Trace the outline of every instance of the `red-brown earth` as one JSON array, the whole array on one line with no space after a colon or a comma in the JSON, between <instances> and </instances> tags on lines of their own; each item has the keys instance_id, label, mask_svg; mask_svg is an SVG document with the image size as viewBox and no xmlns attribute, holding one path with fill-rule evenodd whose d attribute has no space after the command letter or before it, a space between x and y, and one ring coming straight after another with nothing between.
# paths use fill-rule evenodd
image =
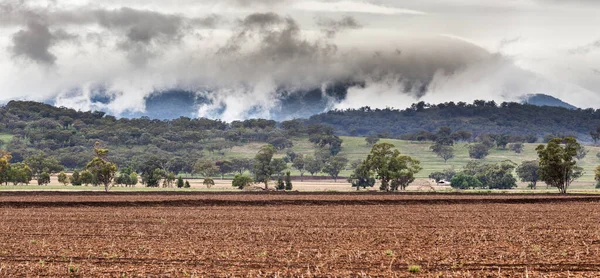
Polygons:
<instances>
[{"instance_id":1,"label":"red-brown earth","mask_svg":"<svg viewBox=\"0 0 600 278\"><path fill-rule=\"evenodd\" d=\"M600 196L586 195L506 195L335 193L185 193L164 193L0 192L0 276L36 276L133 277L295 276L456 277L596 277L600 275ZM420 266L418 273L409 272L409 266Z\"/></svg>"}]
</instances>

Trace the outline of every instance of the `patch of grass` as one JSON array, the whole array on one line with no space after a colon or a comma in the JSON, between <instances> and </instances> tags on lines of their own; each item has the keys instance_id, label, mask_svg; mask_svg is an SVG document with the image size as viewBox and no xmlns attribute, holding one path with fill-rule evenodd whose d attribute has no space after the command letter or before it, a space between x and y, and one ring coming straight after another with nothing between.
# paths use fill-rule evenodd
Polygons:
<instances>
[{"instance_id":1,"label":"patch of grass","mask_svg":"<svg viewBox=\"0 0 600 278\"><path fill-rule=\"evenodd\" d=\"M408 271L411 273L419 273L421 271L421 267L418 265L412 265L408 266Z\"/></svg>"},{"instance_id":2,"label":"patch of grass","mask_svg":"<svg viewBox=\"0 0 600 278\"><path fill-rule=\"evenodd\" d=\"M260 252L256 255L259 257L266 257L267 256L267 252L265 251L261 251L263 252Z\"/></svg>"},{"instance_id":3,"label":"patch of grass","mask_svg":"<svg viewBox=\"0 0 600 278\"><path fill-rule=\"evenodd\" d=\"M69 264L68 267L68 273L71 274L77 273L79 270L79 266L77 265Z\"/></svg>"},{"instance_id":4,"label":"patch of grass","mask_svg":"<svg viewBox=\"0 0 600 278\"><path fill-rule=\"evenodd\" d=\"M0 149L6 149L6 145L12 140L13 136L14 135L4 133L0 133Z\"/></svg>"}]
</instances>

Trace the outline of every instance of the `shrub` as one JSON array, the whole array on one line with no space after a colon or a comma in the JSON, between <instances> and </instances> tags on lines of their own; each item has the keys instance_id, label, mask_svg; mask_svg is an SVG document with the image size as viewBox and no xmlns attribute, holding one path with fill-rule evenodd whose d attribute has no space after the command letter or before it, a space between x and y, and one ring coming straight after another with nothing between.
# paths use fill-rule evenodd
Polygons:
<instances>
[{"instance_id":1,"label":"shrub","mask_svg":"<svg viewBox=\"0 0 600 278\"><path fill-rule=\"evenodd\" d=\"M276 189L279 190L284 190L285 188L285 184L282 178L280 177L278 177L277 182Z\"/></svg>"},{"instance_id":2,"label":"shrub","mask_svg":"<svg viewBox=\"0 0 600 278\"><path fill-rule=\"evenodd\" d=\"M50 175L48 173L44 172L42 172L39 176L37 181L38 185L46 185L50 183Z\"/></svg>"},{"instance_id":3,"label":"shrub","mask_svg":"<svg viewBox=\"0 0 600 278\"><path fill-rule=\"evenodd\" d=\"M232 186L237 188L242 189L252 184L253 182L252 178L248 176L239 174L237 174L234 178L232 182Z\"/></svg>"},{"instance_id":4,"label":"shrub","mask_svg":"<svg viewBox=\"0 0 600 278\"><path fill-rule=\"evenodd\" d=\"M483 143L476 143L476 144L469 146L469 157L471 158L478 159L482 159L489 155L489 146L488 146Z\"/></svg>"},{"instance_id":5,"label":"shrub","mask_svg":"<svg viewBox=\"0 0 600 278\"><path fill-rule=\"evenodd\" d=\"M213 179L208 177L204 179L203 183L207 188L211 188L215 183Z\"/></svg>"},{"instance_id":6,"label":"shrub","mask_svg":"<svg viewBox=\"0 0 600 278\"><path fill-rule=\"evenodd\" d=\"M463 189L478 188L483 186L481 182L475 177L474 176L463 173L458 173L458 174L454 176L451 180L451 186L452 188Z\"/></svg>"},{"instance_id":7,"label":"shrub","mask_svg":"<svg viewBox=\"0 0 600 278\"><path fill-rule=\"evenodd\" d=\"M287 173L286 171L285 184L285 190L292 190L293 186L291 180L291 176L289 170Z\"/></svg>"},{"instance_id":8,"label":"shrub","mask_svg":"<svg viewBox=\"0 0 600 278\"><path fill-rule=\"evenodd\" d=\"M184 186L184 188L190 188L191 186L189 182L189 181L186 180Z\"/></svg>"},{"instance_id":9,"label":"shrub","mask_svg":"<svg viewBox=\"0 0 600 278\"><path fill-rule=\"evenodd\" d=\"M69 182L69 178L64 171L61 171L58 175L58 179L59 183L61 183L66 186L70 181Z\"/></svg>"},{"instance_id":10,"label":"shrub","mask_svg":"<svg viewBox=\"0 0 600 278\"><path fill-rule=\"evenodd\" d=\"M80 175L79 171L75 170L74 170L69 180L73 186L81 186L82 182L81 183Z\"/></svg>"},{"instance_id":11,"label":"shrub","mask_svg":"<svg viewBox=\"0 0 600 278\"><path fill-rule=\"evenodd\" d=\"M408 267L408 271L411 273L419 273L421 271L421 267L417 265L411 265Z\"/></svg>"}]
</instances>

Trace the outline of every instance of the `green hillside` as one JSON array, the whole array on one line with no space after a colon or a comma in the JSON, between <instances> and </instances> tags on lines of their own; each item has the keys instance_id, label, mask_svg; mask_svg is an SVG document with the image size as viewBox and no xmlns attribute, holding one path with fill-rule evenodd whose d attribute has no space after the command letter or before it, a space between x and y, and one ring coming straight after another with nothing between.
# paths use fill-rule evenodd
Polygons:
<instances>
[{"instance_id":1,"label":"green hillside","mask_svg":"<svg viewBox=\"0 0 600 278\"><path fill-rule=\"evenodd\" d=\"M440 158L430 151L431 142L417 142L393 139L383 139L379 142L384 142L394 144L402 154L410 155L420 160L423 169L418 176L420 178L426 178L431 172L438 171L451 167L460 170L470 159L468 153L468 148L466 143L458 143L454 145L455 154L455 158L450 160L446 163ZM486 163L494 163L509 160L519 164L523 161L537 159L537 154L534 149L540 144L537 143L532 144L524 144L524 149L522 153L518 154L510 150L502 150L494 149L490 150L490 155L480 161ZM350 161L363 159L368 155L370 148L366 143L364 137L354 137L342 136L343 142L343 147L340 154L348 157ZM588 155L578 163L585 169L585 175L578 181L592 182L594 179L594 168L600 164L600 160L595 155L600 152L600 147L590 146L585 146L589 151ZM214 159L224 159L236 157L252 158L263 144L259 143L252 143L239 147L235 147L230 151L225 152L225 156L205 154ZM297 153L301 153L307 155L312 155L314 151L314 146L309 142L307 138L293 138L294 147L291 149ZM275 157L284 157L285 151L280 151ZM346 176L350 174L349 170L341 172L342 176ZM292 175L300 175L297 171L292 170Z\"/></svg>"}]
</instances>

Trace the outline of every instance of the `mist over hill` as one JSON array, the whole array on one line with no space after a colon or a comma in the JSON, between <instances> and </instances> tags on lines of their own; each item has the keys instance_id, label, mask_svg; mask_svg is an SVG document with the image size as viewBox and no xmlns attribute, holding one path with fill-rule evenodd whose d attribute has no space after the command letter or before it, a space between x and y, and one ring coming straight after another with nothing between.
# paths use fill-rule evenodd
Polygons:
<instances>
[{"instance_id":1,"label":"mist over hill","mask_svg":"<svg viewBox=\"0 0 600 278\"><path fill-rule=\"evenodd\" d=\"M300 118L308 118L314 115L325 113L335 108L337 104L342 103L347 97L349 88L356 86L361 86L361 84L344 84L340 83L330 88L316 88L309 90L291 92L279 89L279 93L282 97L277 101L278 105L267 111L268 118L278 121L282 121ZM210 99L201 94L183 90L169 90L150 94L144 99L145 105L145 111L128 111L119 115L120 117L133 118L148 117L152 119L168 120L183 117L195 118L200 117L199 112L201 107L214 104ZM569 109L576 109L578 108L557 98L543 94L532 94L521 97L521 103L542 106L561 107ZM109 109L102 109L104 105L114 100L109 96L100 93L91 98L94 109L112 115ZM204 116L215 119L219 119L225 108L215 110ZM261 107L255 107L255 111L250 110L250 115L266 115L260 111ZM394 107L392 102L389 107ZM56 105L51 101L49 104Z\"/></svg>"}]
</instances>

